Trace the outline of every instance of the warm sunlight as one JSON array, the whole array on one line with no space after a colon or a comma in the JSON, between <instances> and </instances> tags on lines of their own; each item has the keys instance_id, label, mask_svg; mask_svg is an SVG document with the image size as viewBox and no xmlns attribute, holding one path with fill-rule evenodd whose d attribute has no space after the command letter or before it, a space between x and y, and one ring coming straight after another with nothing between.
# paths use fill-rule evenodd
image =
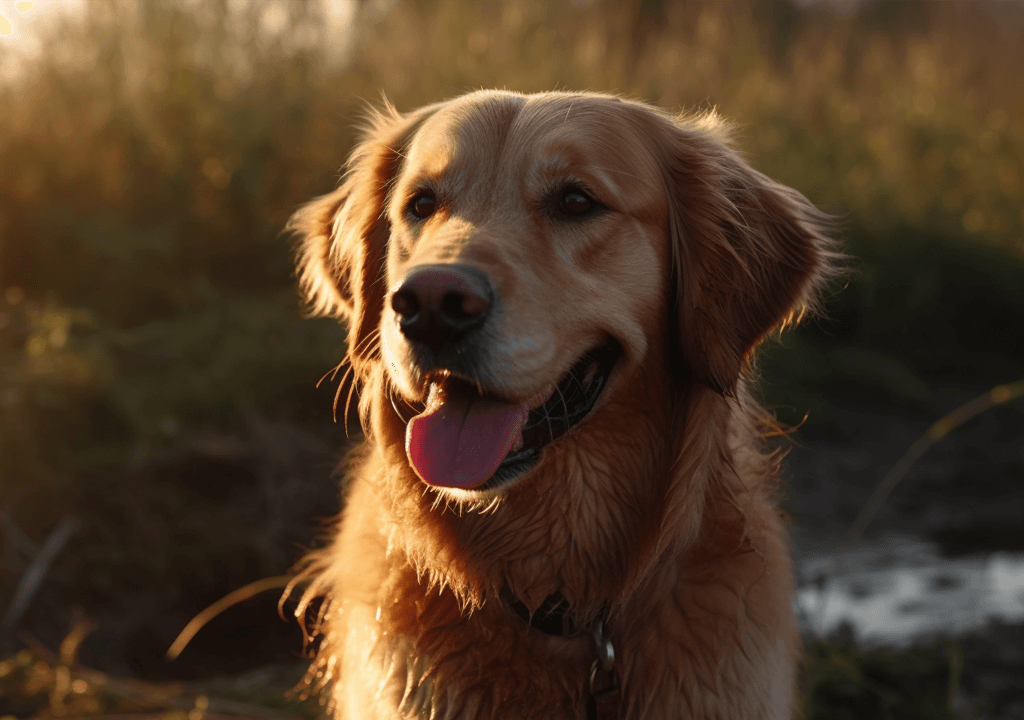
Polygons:
<instances>
[{"instance_id":1,"label":"warm sunlight","mask_svg":"<svg viewBox=\"0 0 1024 720\"><path fill-rule=\"evenodd\" d=\"M394 412L427 450L415 459L431 478L455 426L433 406L416 415L405 400L360 386L385 371L345 365L348 327L334 319L306 319L288 219L313 198L332 195L373 111L386 101L405 114L479 89L598 91L694 115L713 109L734 123L732 139L745 162L832 215L850 273L820 298L824 310L753 354L768 444L783 467L776 492L792 547L805 650L801 697L808 720L847 716L936 720L1010 716L1020 708L1020 647L1024 647L1024 424L1022 327L1024 322L1024 95L1020 91L1024 3L993 1L902 2L843 0L503 0L0 0L0 717L80 719L126 713L264 717L317 719L322 710L281 700L306 670L294 594L278 619L276 590L306 548L316 548L353 491L338 487L363 436L358 412ZM315 214L327 229L300 247L325 251L318 287L338 306L370 318L355 328L373 349L376 294L352 300L346 283L373 278L384 293L389 262L342 271L364 250L394 242L399 205L385 213L368 201L359 222L327 201ZM550 337L569 338L595 306L645 332L686 316L685 301L706 317L728 303L664 291L674 301L643 323L629 315L653 283L633 280L642 252L593 252L594 263L629 257L614 277L622 296L595 279L546 285L591 288L586 299L547 300L518 316L540 321L577 309ZM670 375L640 349L682 338L693 324L682 321L653 344L632 343L614 368L567 351L568 379L615 394L632 367L651 368L646 397ZM626 133L600 158L605 170L624 161L623 189L648 159L661 161L674 146L628 159ZM686 430L690 414L649 412L620 432ZM406 187L384 177L436 146L360 174L382 197ZM598 506L599 485L572 496L556 484L538 502ZM600 199L599 227L613 228L629 194ZM374 454L402 470L380 474L382 492L402 478L404 450ZM589 436L565 408L555 443ZM497 430L515 429L520 417L492 397ZM681 366L715 335L658 358ZM689 257L671 267L641 276L678 284ZM622 437L610 430L586 451L608 455ZM637 500L622 517L654 517L662 507ZM764 204L755 194L731 203L741 216ZM184 627L188 641L172 664L164 655ZM466 389L454 381L444 401L470 403ZM537 436L503 436L539 455ZM312 602L303 608L310 627L328 607ZM353 583L378 566L352 563ZM658 230L673 220L652 216L638 224ZM369 433L406 437L385 422ZM480 533L484 546L516 534ZM643 484L618 480L615 498ZM622 339L606 328L585 337ZM483 200L490 179L471 183ZM604 557L626 562L624 545ZM628 207L666 208L647 198ZM506 235L531 226L508 220ZM661 181L693 165L680 162ZM697 197L685 207L714 208Z\"/></svg>"}]
</instances>

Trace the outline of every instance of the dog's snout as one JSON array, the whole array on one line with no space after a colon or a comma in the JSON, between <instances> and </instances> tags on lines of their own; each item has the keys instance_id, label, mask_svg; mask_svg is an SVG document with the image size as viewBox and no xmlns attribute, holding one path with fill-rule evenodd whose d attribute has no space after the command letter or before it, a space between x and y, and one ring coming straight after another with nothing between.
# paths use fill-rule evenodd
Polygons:
<instances>
[{"instance_id":1,"label":"dog's snout","mask_svg":"<svg viewBox=\"0 0 1024 720\"><path fill-rule=\"evenodd\" d=\"M435 350L457 342L483 325L493 304L494 291L491 282L482 272L463 265L428 265L414 268L392 292L391 305L397 316L402 333L412 342L421 343Z\"/></svg>"}]
</instances>

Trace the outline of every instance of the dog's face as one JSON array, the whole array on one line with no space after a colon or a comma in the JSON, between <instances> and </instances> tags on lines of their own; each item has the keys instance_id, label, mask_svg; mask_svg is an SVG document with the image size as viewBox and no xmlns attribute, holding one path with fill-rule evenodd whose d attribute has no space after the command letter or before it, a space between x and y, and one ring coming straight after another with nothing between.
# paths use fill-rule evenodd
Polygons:
<instances>
[{"instance_id":1,"label":"dog's face","mask_svg":"<svg viewBox=\"0 0 1024 720\"><path fill-rule=\"evenodd\" d=\"M383 360L393 385L407 401L428 406L408 424L407 441L410 462L422 479L434 486L493 490L513 480L537 464L544 447L600 408L601 395L614 383L616 362L627 371L644 357L665 303L669 249L663 241L665 207L656 164L625 116L604 114L601 107L574 107L570 97L557 101L483 96L464 99L437 110L413 136L385 207L391 228L387 257L388 289L380 327Z\"/></svg>"},{"instance_id":2,"label":"dog's face","mask_svg":"<svg viewBox=\"0 0 1024 720\"><path fill-rule=\"evenodd\" d=\"M610 397L629 392L638 372L661 372L667 391L696 382L727 395L734 390L751 347L803 302L827 252L818 214L802 197L755 172L720 140L713 117L682 126L643 105L590 94L523 95L483 91L403 116L390 112L378 117L370 138L354 153L348 178L339 190L301 210L293 224L302 236L300 276L315 308L349 320L349 357L361 378L379 366L397 417L405 424L404 440L409 465L424 482L458 497L501 493L544 462L545 448L586 430L587 418L602 412Z\"/></svg>"}]
</instances>

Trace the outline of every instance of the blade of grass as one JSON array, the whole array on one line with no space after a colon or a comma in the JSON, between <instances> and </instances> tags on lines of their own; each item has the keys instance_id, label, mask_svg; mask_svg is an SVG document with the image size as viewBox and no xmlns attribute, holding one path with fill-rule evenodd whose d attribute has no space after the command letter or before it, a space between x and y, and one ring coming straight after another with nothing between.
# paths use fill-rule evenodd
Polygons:
<instances>
[{"instance_id":1,"label":"blade of grass","mask_svg":"<svg viewBox=\"0 0 1024 720\"><path fill-rule=\"evenodd\" d=\"M233 591L212 604L193 617L173 642L166 653L166 658L170 661L176 659L199 630L215 617L229 608L267 590L286 587L293 578L289 575L279 575L255 581Z\"/></svg>"},{"instance_id":2,"label":"blade of grass","mask_svg":"<svg viewBox=\"0 0 1024 720\"><path fill-rule=\"evenodd\" d=\"M1009 384L998 386L962 405L938 420L914 443L883 478L851 526L846 536L850 540L859 539L891 493L913 465L930 447L968 420L995 406L1006 403L1024 395L1024 379Z\"/></svg>"},{"instance_id":3,"label":"blade of grass","mask_svg":"<svg viewBox=\"0 0 1024 720\"><path fill-rule=\"evenodd\" d=\"M37 553L30 566L23 576L14 595L14 598L0 625L7 631L16 626L27 609L52 563L81 523L73 515L63 518L44 543Z\"/></svg>"}]
</instances>

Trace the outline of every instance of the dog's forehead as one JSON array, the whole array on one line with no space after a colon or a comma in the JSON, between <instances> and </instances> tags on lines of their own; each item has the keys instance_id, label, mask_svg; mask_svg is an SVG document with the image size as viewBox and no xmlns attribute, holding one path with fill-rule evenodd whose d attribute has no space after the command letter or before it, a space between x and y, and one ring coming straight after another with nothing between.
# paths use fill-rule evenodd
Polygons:
<instances>
[{"instance_id":1,"label":"dog's forehead","mask_svg":"<svg viewBox=\"0 0 1024 720\"><path fill-rule=\"evenodd\" d=\"M413 137L407 154L406 169L431 177L439 177L455 163L472 164L484 161L501 145L501 140L523 102L523 97L512 94L475 93L444 104L426 120Z\"/></svg>"},{"instance_id":2,"label":"dog's forehead","mask_svg":"<svg viewBox=\"0 0 1024 720\"><path fill-rule=\"evenodd\" d=\"M601 176L603 184L614 190L624 180L657 183L657 177L638 177L655 165L641 161L653 157L644 136L645 109L611 98L554 93L523 96L511 93L476 93L448 103L426 120L412 140L405 165L406 173L440 179L455 174L479 181L502 170L511 170L515 176L524 179L573 174L587 169Z\"/></svg>"}]
</instances>

